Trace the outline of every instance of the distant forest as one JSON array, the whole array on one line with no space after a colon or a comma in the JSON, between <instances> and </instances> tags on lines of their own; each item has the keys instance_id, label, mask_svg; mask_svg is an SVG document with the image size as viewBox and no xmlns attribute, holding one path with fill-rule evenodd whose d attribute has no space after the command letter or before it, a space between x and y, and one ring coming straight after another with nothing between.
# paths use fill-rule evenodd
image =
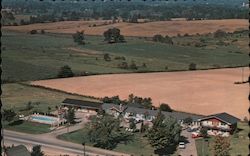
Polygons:
<instances>
[{"instance_id":1,"label":"distant forest","mask_svg":"<svg viewBox=\"0 0 250 156\"><path fill-rule=\"evenodd\" d=\"M194 1L189 0L173 1L175 0L161 1L150 1L143 2L143 0L131 0L130 2L122 0L104 1L98 0L92 1L88 0L88 1L81 0L77 1L67 0L62 1L58 0L53 1L51 0L3 0L2 5L4 10L5 8L11 9L13 14L18 15L30 15L30 21L23 22L20 24L25 24L47 22L51 22L67 20L78 20L103 19L108 20L121 19L124 21L136 23L138 19L147 19L151 21L168 20L172 18L187 18L188 20L211 19L248 19L248 7L243 5L243 2L248 3L247 1L243 0L198 0ZM7 18L12 16L7 14L7 16L2 16Z\"/></svg>"}]
</instances>

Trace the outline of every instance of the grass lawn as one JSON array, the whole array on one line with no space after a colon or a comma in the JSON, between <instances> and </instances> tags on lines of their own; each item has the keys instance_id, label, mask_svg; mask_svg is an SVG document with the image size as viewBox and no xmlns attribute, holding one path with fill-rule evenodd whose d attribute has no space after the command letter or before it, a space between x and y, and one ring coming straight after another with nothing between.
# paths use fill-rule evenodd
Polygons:
<instances>
[{"instance_id":1,"label":"grass lawn","mask_svg":"<svg viewBox=\"0 0 250 156\"><path fill-rule=\"evenodd\" d=\"M230 136L230 142L231 146L230 155L235 156L243 156L248 155L249 151L248 147L249 141L248 135L249 131L249 127L247 123L245 123L239 122L238 125L239 132L235 135ZM208 142L206 142L203 138L197 139L196 140L196 144L198 156L211 156L213 155L212 150L213 142L214 138L212 137L208 139ZM209 145L209 146L206 145L210 144Z\"/></svg>"},{"instance_id":2,"label":"grass lawn","mask_svg":"<svg viewBox=\"0 0 250 156\"><path fill-rule=\"evenodd\" d=\"M83 100L91 100L93 101L94 99L87 98L82 96L73 95L65 93L55 91L41 88L24 85L15 83L11 83L7 84L3 84L2 87L2 95L1 97L3 105L3 109L9 108L13 108L18 114L22 114L27 115L31 112L36 110L37 111L46 112L48 111L48 107L51 107L52 111L55 110L55 106L59 106L64 99L67 98L71 98ZM32 106L34 107L31 111L27 112L28 111L22 111L26 106L29 101L32 102Z\"/></svg>"},{"instance_id":3,"label":"grass lawn","mask_svg":"<svg viewBox=\"0 0 250 156\"><path fill-rule=\"evenodd\" d=\"M155 155L154 152L153 148L150 145L145 137L141 136L141 134L137 133L135 133L134 140L126 144L118 144L118 146L113 150L116 151L131 154L132 154L135 156L142 156L140 155L147 156ZM90 146L92 146L94 145L84 139L84 135L85 137L86 135L86 130L84 129L77 131L65 134L62 135L58 137L60 139L72 142L81 144L83 141L84 140L85 140L85 143ZM176 156L178 155L177 152L172 155Z\"/></svg>"},{"instance_id":4,"label":"grass lawn","mask_svg":"<svg viewBox=\"0 0 250 156\"><path fill-rule=\"evenodd\" d=\"M196 63L198 69L203 69L219 67L229 67L240 66L248 64L248 59L246 56L248 51L245 47L249 43L245 42L248 41L247 35L229 37L221 40L231 43L227 46L220 46L215 43L219 41L210 37L206 37L205 40L206 47L184 46L180 43L187 44L187 42L197 41L202 37L178 37L174 38L175 45L170 45L148 41L142 38L132 37L126 37L126 43L110 44L103 43L103 36L86 36L86 45L78 45L74 43L71 35L53 34L37 34L33 35L7 31L3 31L2 42L2 58L3 80L8 81L20 81L44 79L56 77L59 69L66 64L70 66L75 73L80 75L81 73L86 72L98 74L111 73L141 72L160 71L166 71L165 66L169 67L167 71L180 70L188 70L188 66L192 62ZM123 56L127 59L125 61L129 64L134 60L139 70L122 69L117 66L124 61L114 58L118 56ZM107 62L103 58L104 53L109 53L112 60ZM232 42L230 41L237 38L237 42ZM145 63L146 67L141 66Z\"/></svg>"},{"instance_id":5,"label":"grass lawn","mask_svg":"<svg viewBox=\"0 0 250 156\"><path fill-rule=\"evenodd\" d=\"M5 124L4 124L3 128L10 130L21 132L32 134L40 134L50 132L50 125L37 123L33 122L23 121L20 120L10 124L11 125Z\"/></svg>"}]
</instances>

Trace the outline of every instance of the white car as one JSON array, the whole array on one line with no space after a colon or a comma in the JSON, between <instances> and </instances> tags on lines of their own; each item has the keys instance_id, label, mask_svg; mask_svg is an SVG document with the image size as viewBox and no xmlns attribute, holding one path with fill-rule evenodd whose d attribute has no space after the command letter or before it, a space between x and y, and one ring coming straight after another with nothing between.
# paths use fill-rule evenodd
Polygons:
<instances>
[{"instance_id":1,"label":"white car","mask_svg":"<svg viewBox=\"0 0 250 156\"><path fill-rule=\"evenodd\" d=\"M185 149L185 143L183 142L179 142L179 149Z\"/></svg>"}]
</instances>

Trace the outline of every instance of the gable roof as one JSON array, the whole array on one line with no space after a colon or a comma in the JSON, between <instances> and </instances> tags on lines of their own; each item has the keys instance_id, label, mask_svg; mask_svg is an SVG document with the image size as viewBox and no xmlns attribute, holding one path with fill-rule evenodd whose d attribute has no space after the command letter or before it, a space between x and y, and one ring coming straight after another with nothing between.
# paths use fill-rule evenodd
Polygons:
<instances>
[{"instance_id":1,"label":"gable roof","mask_svg":"<svg viewBox=\"0 0 250 156\"><path fill-rule=\"evenodd\" d=\"M87 101L74 99L66 98L62 103L66 105L72 106L76 106L84 108L100 109L102 105L102 104L101 102Z\"/></svg>"},{"instance_id":2,"label":"gable roof","mask_svg":"<svg viewBox=\"0 0 250 156\"><path fill-rule=\"evenodd\" d=\"M167 117L168 115L168 117L172 117L176 119L177 120L182 120L188 117L190 117L194 120L192 121L196 121L201 118L205 116L193 114L183 112L179 112L175 111L171 112L162 111L162 114ZM151 116L157 116L157 115L159 111L160 110L153 110L142 108L133 107L129 106L126 106L126 108L124 108L124 112L140 114L145 114L146 112ZM104 110L107 109L115 108L119 110L119 107L121 106L114 104L110 104L104 103L102 106L102 107Z\"/></svg>"},{"instance_id":3,"label":"gable roof","mask_svg":"<svg viewBox=\"0 0 250 156\"><path fill-rule=\"evenodd\" d=\"M226 123L230 124L234 124L238 122L239 121L241 120L225 112L222 113L220 113L207 116L203 118L199 119L200 121L212 118L216 118Z\"/></svg>"},{"instance_id":4,"label":"gable roof","mask_svg":"<svg viewBox=\"0 0 250 156\"><path fill-rule=\"evenodd\" d=\"M24 145L20 145L6 149L6 155L9 156L17 156L17 152L18 154L18 156L31 156L31 154L30 153Z\"/></svg>"}]
</instances>

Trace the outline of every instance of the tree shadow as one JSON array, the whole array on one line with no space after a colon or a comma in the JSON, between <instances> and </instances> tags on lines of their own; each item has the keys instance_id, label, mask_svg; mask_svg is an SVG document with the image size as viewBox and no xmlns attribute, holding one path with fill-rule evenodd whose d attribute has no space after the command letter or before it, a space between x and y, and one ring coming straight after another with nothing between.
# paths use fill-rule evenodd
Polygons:
<instances>
[{"instance_id":1,"label":"tree shadow","mask_svg":"<svg viewBox=\"0 0 250 156\"><path fill-rule=\"evenodd\" d=\"M23 124L24 121L22 120L18 120L14 121L8 124L10 126L14 126Z\"/></svg>"},{"instance_id":2,"label":"tree shadow","mask_svg":"<svg viewBox=\"0 0 250 156\"><path fill-rule=\"evenodd\" d=\"M163 149L159 150L155 150L154 153L160 156L170 156L175 153L177 146L178 145L172 145L170 146L169 146Z\"/></svg>"},{"instance_id":3,"label":"tree shadow","mask_svg":"<svg viewBox=\"0 0 250 156\"><path fill-rule=\"evenodd\" d=\"M180 140L179 138L180 142L184 142L185 144L190 143L188 140L188 138L184 136L180 136Z\"/></svg>"}]
</instances>

